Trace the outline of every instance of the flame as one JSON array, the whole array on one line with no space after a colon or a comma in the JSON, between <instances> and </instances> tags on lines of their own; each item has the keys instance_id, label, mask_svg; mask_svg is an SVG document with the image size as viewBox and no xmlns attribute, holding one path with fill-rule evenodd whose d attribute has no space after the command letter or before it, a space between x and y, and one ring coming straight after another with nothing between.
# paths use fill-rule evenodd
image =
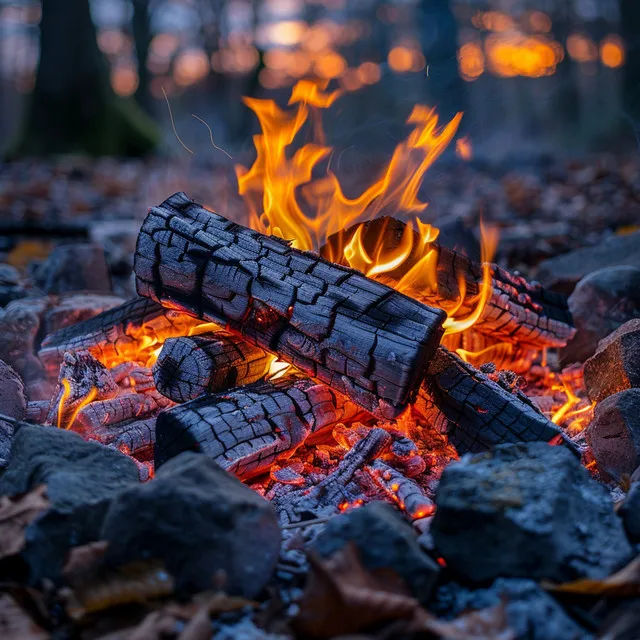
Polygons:
<instances>
[{"instance_id":1,"label":"flame","mask_svg":"<svg viewBox=\"0 0 640 640\"><path fill-rule=\"evenodd\" d=\"M503 77L523 76L528 77L540 77L554 74L557 66L562 60L565 55L562 46L558 43L542 35L529 36L516 32L494 33L485 39L485 52L489 69L496 75Z\"/></svg>"},{"instance_id":2,"label":"flame","mask_svg":"<svg viewBox=\"0 0 640 640\"><path fill-rule=\"evenodd\" d=\"M265 376L265 380L270 381L274 381L278 379L283 377L291 368L291 364L280 360L274 355L270 365L269 370Z\"/></svg>"},{"instance_id":3,"label":"flame","mask_svg":"<svg viewBox=\"0 0 640 640\"><path fill-rule=\"evenodd\" d=\"M468 136L460 138L456 141L456 154L462 159L466 161L470 161L473 157L473 147L471 141Z\"/></svg>"},{"instance_id":4,"label":"flame","mask_svg":"<svg viewBox=\"0 0 640 640\"><path fill-rule=\"evenodd\" d=\"M62 378L61 383L63 390L58 406L57 419L57 427L63 429L67 430L71 428L77 416L82 409L96 398L98 394L97 387L92 387L87 395L80 400L69 416L63 416L67 409L67 402L70 396L71 388L68 379Z\"/></svg>"},{"instance_id":5,"label":"flame","mask_svg":"<svg viewBox=\"0 0 640 640\"><path fill-rule=\"evenodd\" d=\"M294 86L289 104L294 109L282 110L271 100L243 99L258 117L262 133L253 137L257 156L251 168L236 166L239 190L250 210L250 228L290 240L295 248L314 251L330 235L344 229L360 219L371 219L383 211L391 213L420 213L428 206L418 199L418 192L426 171L442 153L454 137L463 114L458 112L444 127L438 127L438 117L434 109L420 105L415 106L407 121L413 129L406 139L397 146L389 162L378 179L358 196L352 199L346 196L336 176L328 168L324 176L313 179L312 175L333 150L325 144L319 110L330 107L340 95L340 91L326 92L327 82L303 80ZM291 153L290 148L305 125L312 124L314 140Z\"/></svg>"}]
</instances>

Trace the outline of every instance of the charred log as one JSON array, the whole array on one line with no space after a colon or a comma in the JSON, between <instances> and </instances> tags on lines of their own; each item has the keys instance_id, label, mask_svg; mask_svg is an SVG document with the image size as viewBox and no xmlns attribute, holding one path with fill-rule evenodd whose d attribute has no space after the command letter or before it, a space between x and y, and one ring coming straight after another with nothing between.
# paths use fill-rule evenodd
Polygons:
<instances>
[{"instance_id":1,"label":"charred log","mask_svg":"<svg viewBox=\"0 0 640 640\"><path fill-rule=\"evenodd\" d=\"M113 425L103 425L94 428L87 439L98 441L106 445L112 445L127 454L143 460L152 460L155 441L155 418L146 418L148 419L130 421Z\"/></svg>"},{"instance_id":2,"label":"charred log","mask_svg":"<svg viewBox=\"0 0 640 640\"><path fill-rule=\"evenodd\" d=\"M150 210L139 235L135 258L137 292L164 305L225 326L259 347L274 353L303 371L345 394L366 410L384 418L395 418L414 400L429 361L442 335L443 312L426 306L354 271L331 263L315 255L293 249L288 242L247 229L203 208L179 193Z\"/></svg>"},{"instance_id":3,"label":"charred log","mask_svg":"<svg viewBox=\"0 0 640 640\"><path fill-rule=\"evenodd\" d=\"M438 407L449 421L449 440L460 453L484 451L497 444L512 442L526 442L539 440L548 442L559 437L575 451L575 446L558 427L542 414L534 403L518 390L509 390L441 346L430 366L421 394L421 402Z\"/></svg>"},{"instance_id":4,"label":"charred log","mask_svg":"<svg viewBox=\"0 0 640 640\"><path fill-rule=\"evenodd\" d=\"M260 382L234 389L226 393L207 395L164 412L158 416L155 458L157 468L171 458L186 450L199 451L214 458L221 466L241 478L246 479L267 471L274 462L290 457L307 438L344 420L353 420L361 413L360 409L346 398L325 385L299 374L290 374L273 382Z\"/></svg>"},{"instance_id":5,"label":"charred log","mask_svg":"<svg viewBox=\"0 0 640 640\"><path fill-rule=\"evenodd\" d=\"M164 308L155 302L144 298L135 298L102 313L90 319L60 330L48 336L43 342L39 354L40 359L50 374L56 375L65 352L73 352L87 350L96 358L109 366L128 361L138 362L145 349L157 344L161 344L166 338L187 335L189 331L201 323L184 314Z\"/></svg>"},{"instance_id":6,"label":"charred log","mask_svg":"<svg viewBox=\"0 0 640 640\"><path fill-rule=\"evenodd\" d=\"M172 400L182 403L196 398L206 393L213 393L241 385L250 384L265 376L268 372L272 357L263 350L226 331L212 332L197 336L169 339L164 344L153 369L154 380L158 391Z\"/></svg>"},{"instance_id":7,"label":"charred log","mask_svg":"<svg viewBox=\"0 0 640 640\"><path fill-rule=\"evenodd\" d=\"M495 340L525 345L535 348L564 346L575 333L565 297L546 290L538 283L530 283L520 276L511 273L496 265L492 265L492 293L480 317L473 327L473 331L485 334ZM436 274L437 286L435 291L413 290L409 293L418 300L435 307L450 306L459 300L461 291L460 278L464 280L463 302L457 312L458 316L466 316L473 311L482 280L482 265L457 252L434 243L433 248L437 253ZM383 238L382 250L389 250L398 246L406 226L403 222L386 216L363 224L362 240L364 248L373 256L378 249ZM412 252L401 266L380 276L380 280L392 286L417 264L422 254L418 249L422 246L418 234L414 232L413 237ZM352 238L359 225L355 225L344 232L330 237L327 243L321 250L321 254L338 262L343 261L343 249Z\"/></svg>"}]
</instances>

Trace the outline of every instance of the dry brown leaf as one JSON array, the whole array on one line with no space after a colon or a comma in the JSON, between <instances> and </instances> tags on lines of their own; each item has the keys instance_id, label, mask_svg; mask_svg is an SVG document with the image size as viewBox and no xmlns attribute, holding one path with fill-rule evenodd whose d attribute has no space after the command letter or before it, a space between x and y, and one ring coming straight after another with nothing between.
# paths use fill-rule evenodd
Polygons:
<instances>
[{"instance_id":1,"label":"dry brown leaf","mask_svg":"<svg viewBox=\"0 0 640 640\"><path fill-rule=\"evenodd\" d=\"M72 585L74 581L95 571L101 564L108 546L108 542L104 541L97 541L71 549L63 569L63 575Z\"/></svg>"},{"instance_id":2,"label":"dry brown leaf","mask_svg":"<svg viewBox=\"0 0 640 640\"><path fill-rule=\"evenodd\" d=\"M36 624L16 602L9 594L4 594L0 596L0 638L4 638L14 640L44 640L51 637L48 633Z\"/></svg>"},{"instance_id":3,"label":"dry brown leaf","mask_svg":"<svg viewBox=\"0 0 640 640\"><path fill-rule=\"evenodd\" d=\"M24 548L25 541L24 537L25 529L38 515L49 508L50 504L46 496L46 485L40 485L28 493L12 497L4 496L0 497L0 559L17 554Z\"/></svg>"},{"instance_id":4,"label":"dry brown leaf","mask_svg":"<svg viewBox=\"0 0 640 640\"><path fill-rule=\"evenodd\" d=\"M7 257L6 262L19 269L25 269L32 260L39 259L44 259L48 257L53 247L52 243L48 241L30 240L26 240L18 243L9 253Z\"/></svg>"},{"instance_id":5,"label":"dry brown leaf","mask_svg":"<svg viewBox=\"0 0 640 640\"><path fill-rule=\"evenodd\" d=\"M465 613L452 621L445 621L430 617L425 620L423 628L445 640L514 640L515 634L508 624L505 601L494 607Z\"/></svg>"},{"instance_id":6,"label":"dry brown leaf","mask_svg":"<svg viewBox=\"0 0 640 640\"><path fill-rule=\"evenodd\" d=\"M627 597L632 596L640 596L640 556L638 556L621 570L602 580L583 579L561 584L555 584L543 581L542 586L547 590L556 593L562 593L600 597L609 596Z\"/></svg>"},{"instance_id":7,"label":"dry brown leaf","mask_svg":"<svg viewBox=\"0 0 640 640\"><path fill-rule=\"evenodd\" d=\"M169 595L173 591L174 581L164 568L163 564L156 561L149 561L129 564L116 570L104 571L91 575L85 580L80 580L72 584L73 591L67 594L67 612L71 618L78 619L89 613L93 613L111 608L119 605L133 603L141 603Z\"/></svg>"},{"instance_id":8,"label":"dry brown leaf","mask_svg":"<svg viewBox=\"0 0 640 640\"><path fill-rule=\"evenodd\" d=\"M325 638L357 632L374 624L396 620L414 621L423 619L428 615L420 606L417 600L409 595L405 584L394 572L388 572L384 579L379 575L368 571L361 565L355 545L350 543L327 559L322 559L312 555L310 561L312 569L300 605L300 612L294 621L294 629L304 637Z\"/></svg>"}]
</instances>

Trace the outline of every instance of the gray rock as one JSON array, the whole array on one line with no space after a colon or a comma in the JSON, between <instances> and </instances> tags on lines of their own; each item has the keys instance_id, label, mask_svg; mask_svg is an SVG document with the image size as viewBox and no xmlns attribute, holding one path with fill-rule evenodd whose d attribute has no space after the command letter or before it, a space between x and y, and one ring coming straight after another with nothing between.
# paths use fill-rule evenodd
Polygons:
<instances>
[{"instance_id":1,"label":"gray rock","mask_svg":"<svg viewBox=\"0 0 640 640\"><path fill-rule=\"evenodd\" d=\"M0 413L15 419L20 420L24 417L27 403L23 381L14 369L0 359Z\"/></svg>"},{"instance_id":2,"label":"gray rock","mask_svg":"<svg viewBox=\"0 0 640 640\"><path fill-rule=\"evenodd\" d=\"M281 538L275 511L269 503L220 467L210 457L186 451L163 465L154 479L120 494L112 503L103 526L102 538L109 542L106 560L113 567L140 559L152 557L163 561L167 569L175 578L177 588L184 591L211 589L217 572L224 571L227 577L226 588L229 592L251 598L259 594L272 576L279 555Z\"/></svg>"},{"instance_id":3,"label":"gray rock","mask_svg":"<svg viewBox=\"0 0 640 640\"><path fill-rule=\"evenodd\" d=\"M515 634L516 640L585 640L592 637L571 618L567 615L558 602L549 595L535 582L531 580L510 578L497 579L489 588L473 590L451 583L438 589L435 606L437 614L452 618L456 617L468 610L477 610L494 607L506 599L506 613L509 626Z\"/></svg>"},{"instance_id":4,"label":"gray rock","mask_svg":"<svg viewBox=\"0 0 640 640\"><path fill-rule=\"evenodd\" d=\"M584 378L589 397L594 402L600 402L609 396L620 391L640 386L640 319L635 319L627 322L611 334L599 342L596 353L584 363Z\"/></svg>"},{"instance_id":5,"label":"gray rock","mask_svg":"<svg viewBox=\"0 0 640 640\"><path fill-rule=\"evenodd\" d=\"M424 603L429 598L440 571L439 565L423 551L417 542L417 535L413 529L391 505L381 502L374 502L362 507L332 518L310 547L322 557L328 557L350 542L355 543L364 566L371 570L386 568L391 568L403 578L416 598Z\"/></svg>"},{"instance_id":6,"label":"gray rock","mask_svg":"<svg viewBox=\"0 0 640 640\"><path fill-rule=\"evenodd\" d=\"M51 427L23 425L17 431L13 439L10 462L0 480L0 495L13 495L26 492L43 483L47 485L47 494L53 506L32 523L26 530L26 546L22 554L30 570L30 581L35 584L44 578L59 580L66 554L70 547L98 540L103 519L112 498L125 488L138 483L138 470L133 461L121 453L94 442L85 442L78 434Z\"/></svg>"},{"instance_id":7,"label":"gray rock","mask_svg":"<svg viewBox=\"0 0 640 640\"><path fill-rule=\"evenodd\" d=\"M640 268L640 231L626 236L619 236L613 237L595 246L582 248L562 255L551 258L540 263L537 278L544 286L569 294L581 279L592 272L605 268L626 265Z\"/></svg>"},{"instance_id":8,"label":"gray rock","mask_svg":"<svg viewBox=\"0 0 640 640\"><path fill-rule=\"evenodd\" d=\"M584 577L603 578L629 560L632 551L606 489L595 481L567 449L536 442L501 445L486 453L465 456L445 469L436 494L437 511L430 528L436 547L451 569L467 579L477 582L503 577L517 577L564 582Z\"/></svg>"},{"instance_id":9,"label":"gray rock","mask_svg":"<svg viewBox=\"0 0 640 640\"><path fill-rule=\"evenodd\" d=\"M624 474L631 475L640 464L640 389L628 389L612 395L596 405L593 420L585 431L585 437L591 448L600 470L617 480Z\"/></svg>"},{"instance_id":10,"label":"gray rock","mask_svg":"<svg viewBox=\"0 0 640 640\"><path fill-rule=\"evenodd\" d=\"M640 543L640 482L635 482L631 487L623 503L618 512L623 521L624 527L630 540L635 543Z\"/></svg>"},{"instance_id":11,"label":"gray rock","mask_svg":"<svg viewBox=\"0 0 640 640\"><path fill-rule=\"evenodd\" d=\"M575 362L583 362L595 353L599 341L605 338L629 320L640 317L640 269L628 266L619 266L600 270L590 274L581 280L567 301L577 331L574 337L560 353L561 362L563 365Z\"/></svg>"},{"instance_id":12,"label":"gray rock","mask_svg":"<svg viewBox=\"0 0 640 640\"><path fill-rule=\"evenodd\" d=\"M49 294L59 294L69 292L88 291L104 293L112 293L112 288L109 270L103 248L97 244L79 244L58 245L49 256L37 269L34 278L39 287Z\"/></svg>"},{"instance_id":13,"label":"gray rock","mask_svg":"<svg viewBox=\"0 0 640 640\"><path fill-rule=\"evenodd\" d=\"M3 307L13 300L27 296L27 292L22 283L20 275L16 268L8 264L0 264L0 307Z\"/></svg>"}]
</instances>

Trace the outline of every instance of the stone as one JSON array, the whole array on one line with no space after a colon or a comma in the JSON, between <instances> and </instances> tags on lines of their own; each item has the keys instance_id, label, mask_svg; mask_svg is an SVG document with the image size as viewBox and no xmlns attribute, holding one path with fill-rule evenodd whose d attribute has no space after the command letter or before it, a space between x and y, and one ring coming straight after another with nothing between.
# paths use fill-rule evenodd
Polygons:
<instances>
[{"instance_id":1,"label":"stone","mask_svg":"<svg viewBox=\"0 0 640 640\"><path fill-rule=\"evenodd\" d=\"M47 484L47 494L52 506L27 527L25 536L26 546L22 554L29 568L29 581L37 585L44 577L59 582L67 551L72 547L99 540L102 522L112 498L123 489L138 483L138 470L132 460L120 453L95 442L86 442L76 433L55 428L22 424L13 437L10 462L0 480L0 495L13 495L29 491L40 484Z\"/></svg>"},{"instance_id":2,"label":"stone","mask_svg":"<svg viewBox=\"0 0 640 640\"><path fill-rule=\"evenodd\" d=\"M563 366L576 362L583 362L594 354L600 340L605 338L629 320L640 317L640 269L628 266L619 266L600 270L590 274L581 280L569 298L568 305L577 331L574 337L560 352L560 361Z\"/></svg>"},{"instance_id":3,"label":"stone","mask_svg":"<svg viewBox=\"0 0 640 640\"><path fill-rule=\"evenodd\" d=\"M24 384L22 380L15 370L0 359L0 413L15 419L20 420L24 417L27 403Z\"/></svg>"},{"instance_id":4,"label":"stone","mask_svg":"<svg viewBox=\"0 0 640 640\"><path fill-rule=\"evenodd\" d=\"M119 495L112 503L103 525L102 536L109 544L105 560L111 567L146 558L153 558L163 561L168 572L172 574L180 591L200 591L214 588L214 575L223 570L226 575L225 591L250 598L259 594L271 578L279 556L281 537L275 511L271 504L219 466L208 456L191 452L184 452L164 464L151 482L133 487Z\"/></svg>"},{"instance_id":5,"label":"stone","mask_svg":"<svg viewBox=\"0 0 640 640\"><path fill-rule=\"evenodd\" d=\"M89 291L104 293L112 293L112 288L109 270L103 248L98 244L76 243L78 244L59 245L55 247L47 259L37 269L34 275L34 279L39 287L49 294L59 294L69 292Z\"/></svg>"},{"instance_id":6,"label":"stone","mask_svg":"<svg viewBox=\"0 0 640 640\"><path fill-rule=\"evenodd\" d=\"M568 449L539 442L500 445L485 453L465 456L445 469L436 493L437 510L430 529L438 552L455 573L473 582L487 581L501 577L513 577L564 582L582 578L604 578L630 560L632 551L606 489L590 477L588 472Z\"/></svg>"},{"instance_id":7,"label":"stone","mask_svg":"<svg viewBox=\"0 0 640 640\"><path fill-rule=\"evenodd\" d=\"M431 594L440 571L439 565L423 551L417 541L418 535L393 506L383 502L372 502L363 507L355 509L332 518L311 545L310 549L325 558L330 556L350 542L355 543L364 567L370 570L389 568L395 571L406 582L412 593L420 602L425 603Z\"/></svg>"},{"instance_id":8,"label":"stone","mask_svg":"<svg viewBox=\"0 0 640 640\"><path fill-rule=\"evenodd\" d=\"M60 329L89 319L107 310L123 304L125 300L120 296L88 293L70 294L62 296L58 303L45 314L44 319L45 335L48 335Z\"/></svg>"},{"instance_id":9,"label":"stone","mask_svg":"<svg viewBox=\"0 0 640 640\"><path fill-rule=\"evenodd\" d=\"M636 319L626 322L611 334L599 342L596 353L584 363L584 379L589 398L594 402L600 402L611 395L626 389L640 387L640 319Z\"/></svg>"},{"instance_id":10,"label":"stone","mask_svg":"<svg viewBox=\"0 0 640 640\"><path fill-rule=\"evenodd\" d=\"M636 544L640 544L640 482L635 482L632 485L623 503L618 511L618 515L622 518L625 530L630 540Z\"/></svg>"},{"instance_id":11,"label":"stone","mask_svg":"<svg viewBox=\"0 0 640 640\"><path fill-rule=\"evenodd\" d=\"M438 589L433 608L440 617L454 618L469 610L478 610L495 607L504 600L506 604L506 614L509 627L515 634L514 640L545 640L558 639L585 640L592 637L569 616L555 599L548 594L533 580L510 578L499 578L490 587L474 590L452 583L444 585Z\"/></svg>"},{"instance_id":12,"label":"stone","mask_svg":"<svg viewBox=\"0 0 640 640\"><path fill-rule=\"evenodd\" d=\"M557 256L551 258L540 263L537 275L537 279L545 286L564 293L569 294L580 280L591 273L605 268L625 265L640 268L640 231L627 235L613 237L595 246L586 247Z\"/></svg>"},{"instance_id":13,"label":"stone","mask_svg":"<svg viewBox=\"0 0 640 640\"><path fill-rule=\"evenodd\" d=\"M631 475L640 464L640 389L629 389L614 394L608 397L596 406L593 420L585 431L585 437L591 448L599 469L612 478L619 480L623 474Z\"/></svg>"},{"instance_id":14,"label":"stone","mask_svg":"<svg viewBox=\"0 0 640 640\"><path fill-rule=\"evenodd\" d=\"M27 296L27 291L23 286L21 277L17 269L11 265L2 263L0 266L0 307L4 307L13 300Z\"/></svg>"}]
</instances>

